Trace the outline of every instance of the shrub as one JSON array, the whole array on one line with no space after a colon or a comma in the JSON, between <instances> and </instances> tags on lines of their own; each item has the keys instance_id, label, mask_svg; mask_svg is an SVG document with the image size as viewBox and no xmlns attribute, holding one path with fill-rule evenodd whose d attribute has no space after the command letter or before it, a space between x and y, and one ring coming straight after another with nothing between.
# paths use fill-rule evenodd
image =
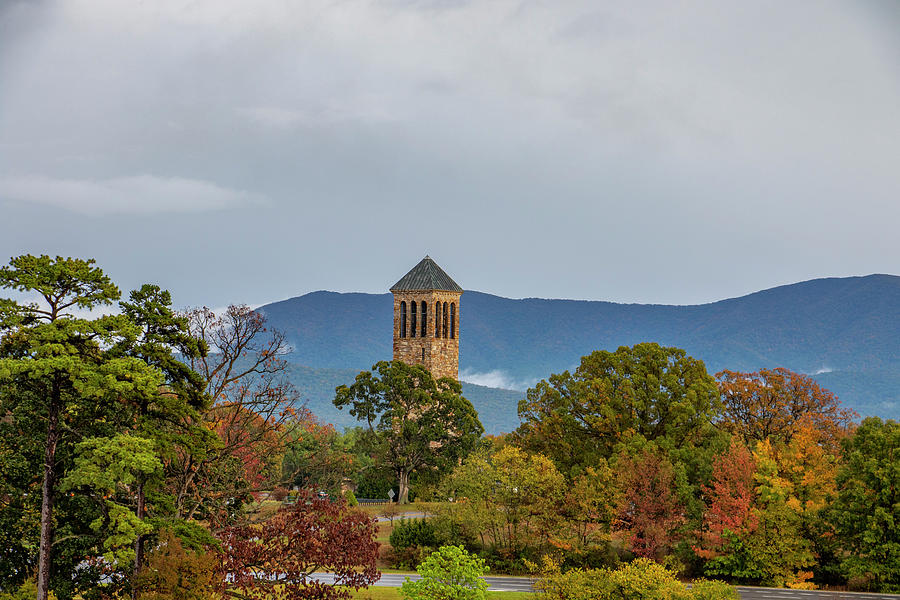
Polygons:
<instances>
[{"instance_id":1,"label":"shrub","mask_svg":"<svg viewBox=\"0 0 900 600\"><path fill-rule=\"evenodd\" d=\"M698 580L693 583L691 587L691 596L693 600L739 600L740 596L734 587L718 580Z\"/></svg>"},{"instance_id":2,"label":"shrub","mask_svg":"<svg viewBox=\"0 0 900 600\"><path fill-rule=\"evenodd\" d=\"M211 600L216 597L220 581L217 571L218 557L212 552L199 552L185 548L178 537L170 530L162 530L157 545L148 553L146 563L135 583L136 592L142 600Z\"/></svg>"},{"instance_id":3,"label":"shrub","mask_svg":"<svg viewBox=\"0 0 900 600\"><path fill-rule=\"evenodd\" d=\"M416 568L438 545L436 533L431 523L425 519L418 519L408 520L401 518L400 522L393 530L389 539L392 550L391 563L398 568Z\"/></svg>"},{"instance_id":4,"label":"shrub","mask_svg":"<svg viewBox=\"0 0 900 600\"><path fill-rule=\"evenodd\" d=\"M434 549L433 547L410 546L410 547L396 549L392 548L388 558L389 562L394 568L403 569L416 569L420 564Z\"/></svg>"},{"instance_id":5,"label":"shrub","mask_svg":"<svg viewBox=\"0 0 900 600\"><path fill-rule=\"evenodd\" d=\"M562 562L561 566L565 569L577 568L586 569L616 568L620 562L619 557L612 545L608 543L603 544L596 544L579 549L565 551L562 556Z\"/></svg>"},{"instance_id":6,"label":"shrub","mask_svg":"<svg viewBox=\"0 0 900 600\"><path fill-rule=\"evenodd\" d=\"M673 573L663 566L647 558L639 558L632 562L624 565L618 569L610 572L605 582L604 598L629 600L629 599L662 600L689 600L691 596L686 587L678 581Z\"/></svg>"},{"instance_id":7,"label":"shrub","mask_svg":"<svg viewBox=\"0 0 900 600\"><path fill-rule=\"evenodd\" d=\"M415 546L422 547L437 547L437 539L434 527L427 519L409 519L401 518L400 522L393 530L389 539L391 546L395 549L401 549Z\"/></svg>"},{"instance_id":8,"label":"shrub","mask_svg":"<svg viewBox=\"0 0 900 600\"><path fill-rule=\"evenodd\" d=\"M584 570L580 568L575 568L562 573L559 565L548 556L544 556L539 569L534 563L527 563L532 572L539 571L540 575L534 586L537 591L550 600L591 600L597 597L599 591L598 582L609 573L605 570Z\"/></svg>"},{"instance_id":9,"label":"shrub","mask_svg":"<svg viewBox=\"0 0 900 600\"><path fill-rule=\"evenodd\" d=\"M32 600L36 597L37 591L37 586L35 580L25 580L18 588L7 591L0 590L0 600ZM56 597L52 590L48 593L51 600L56 600Z\"/></svg>"},{"instance_id":10,"label":"shrub","mask_svg":"<svg viewBox=\"0 0 900 600\"><path fill-rule=\"evenodd\" d=\"M407 600L441 600L445 599L462 600L484 600L486 596L487 584L482 577L488 570L483 560L469 553L461 546L442 546L423 561L416 570L422 579L412 582L408 577L400 588L400 595Z\"/></svg>"},{"instance_id":11,"label":"shrub","mask_svg":"<svg viewBox=\"0 0 900 600\"><path fill-rule=\"evenodd\" d=\"M615 570L603 569L584 570L576 568L563 573L554 561L545 556L540 571L540 577L535 587L551 600L738 600L739 596L733 587L718 581L699 581L690 590L675 578L673 573L661 565L646 558L638 559Z\"/></svg>"},{"instance_id":12,"label":"shrub","mask_svg":"<svg viewBox=\"0 0 900 600\"><path fill-rule=\"evenodd\" d=\"M271 494L272 499L280 502L284 500L288 496L289 490L283 487L276 487Z\"/></svg>"},{"instance_id":13,"label":"shrub","mask_svg":"<svg viewBox=\"0 0 900 600\"><path fill-rule=\"evenodd\" d=\"M348 489L345 493L344 496L347 502L348 506L353 507L358 506L358 502L356 497L353 491Z\"/></svg>"},{"instance_id":14,"label":"shrub","mask_svg":"<svg viewBox=\"0 0 900 600\"><path fill-rule=\"evenodd\" d=\"M492 572L513 575L526 574L528 571L527 561L528 557L524 552L517 555L501 551L496 548L491 548L480 553Z\"/></svg>"},{"instance_id":15,"label":"shrub","mask_svg":"<svg viewBox=\"0 0 900 600\"><path fill-rule=\"evenodd\" d=\"M471 529L450 518L445 514L439 512L435 516L429 517L429 521L434 529L439 546L448 545L453 545L462 546L471 552L480 547L477 539Z\"/></svg>"}]
</instances>

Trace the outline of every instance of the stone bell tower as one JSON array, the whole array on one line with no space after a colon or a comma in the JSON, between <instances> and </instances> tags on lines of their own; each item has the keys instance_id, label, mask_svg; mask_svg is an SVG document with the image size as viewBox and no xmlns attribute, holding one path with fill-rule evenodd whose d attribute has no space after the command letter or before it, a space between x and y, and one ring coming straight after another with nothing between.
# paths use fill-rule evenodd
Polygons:
<instances>
[{"instance_id":1,"label":"stone bell tower","mask_svg":"<svg viewBox=\"0 0 900 600\"><path fill-rule=\"evenodd\" d=\"M460 300L463 289L450 278L430 257L426 257L390 288L394 298L393 335L393 358L411 364L422 364L437 378L447 377L458 380Z\"/></svg>"}]
</instances>

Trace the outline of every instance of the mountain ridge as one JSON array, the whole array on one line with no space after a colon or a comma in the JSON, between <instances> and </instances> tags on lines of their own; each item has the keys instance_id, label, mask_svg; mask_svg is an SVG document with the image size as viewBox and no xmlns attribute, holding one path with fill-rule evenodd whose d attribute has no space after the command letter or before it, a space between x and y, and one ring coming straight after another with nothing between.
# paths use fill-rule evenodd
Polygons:
<instances>
[{"instance_id":1,"label":"mountain ridge","mask_svg":"<svg viewBox=\"0 0 900 600\"><path fill-rule=\"evenodd\" d=\"M471 290L464 292L460 304L460 370L469 373L473 382L486 373L501 373L510 381L529 383L577 366L580 357L598 349L613 350L619 346L648 341L684 348L689 354L704 361L711 374L726 368L746 371L779 366L819 376L844 394L843 400L862 414L871 414L869 407L878 407L884 417L898 412L900 381L900 276L873 273L865 276L821 278L773 287L737 297L696 305L625 304L606 301L532 298L510 299ZM267 316L272 326L284 330L294 349L290 361L316 368L364 369L391 356L392 294L342 293L320 290L257 308ZM877 383L867 384L865 372L877 373Z\"/></svg>"}]
</instances>

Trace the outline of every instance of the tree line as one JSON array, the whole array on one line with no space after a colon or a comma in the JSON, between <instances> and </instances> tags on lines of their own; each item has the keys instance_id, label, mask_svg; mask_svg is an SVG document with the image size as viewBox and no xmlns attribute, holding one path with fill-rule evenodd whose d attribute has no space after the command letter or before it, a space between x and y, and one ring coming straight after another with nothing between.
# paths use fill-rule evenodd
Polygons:
<instances>
[{"instance_id":1,"label":"tree line","mask_svg":"<svg viewBox=\"0 0 900 600\"><path fill-rule=\"evenodd\" d=\"M747 373L724 371L713 376L684 350L643 343L585 355L575 371L552 375L532 388L518 406L521 426L511 434L487 439L428 492L435 498L453 497L455 502L440 506L420 535L437 543L459 543L484 556L495 569L520 573L549 555L563 569L609 569L639 557L654 561L683 577L714 577L736 583L809 588L822 585L897 591L900 581L900 423L870 417L857 424L856 417L810 377L780 368ZM421 551L415 540L402 542L397 562L414 563Z\"/></svg>"},{"instance_id":2,"label":"tree line","mask_svg":"<svg viewBox=\"0 0 900 600\"><path fill-rule=\"evenodd\" d=\"M251 522L246 508L279 483L295 481L305 466L317 463L324 443L305 444L331 435L299 402L299 395L288 380L283 356L289 349L282 334L267 328L264 317L245 306L231 306L219 314L205 308L174 311L169 292L148 283L122 299L120 289L91 260L23 255L0 269L0 287L18 296L0 300L0 595L38 598L205 598L223 594L239 598L321 598L350 596L334 586L316 587L307 577L317 567L333 570L339 583L357 588L377 579L375 529L372 520L340 503L316 502L309 491L292 511L282 511L262 524ZM285 584L273 591L263 585L275 574ZM300 538L285 549L278 542L295 537ZM286 457L296 472L283 472Z\"/></svg>"},{"instance_id":3,"label":"tree line","mask_svg":"<svg viewBox=\"0 0 900 600\"><path fill-rule=\"evenodd\" d=\"M123 297L117 286L91 260L25 255L0 268L0 287L17 293L17 299L0 299L0 594L28 587L36 598L141 597L348 598L347 589L313 583L308 576L315 568L332 570L349 587L361 587L377 579L375 523L342 500L342 488L353 487L360 496L434 501L429 520L397 527L392 561L415 568L440 546L457 546L479 555L494 572L522 572L543 565L547 582L604 569L610 572L643 558L682 576L799 587L828 584L892 591L900 585L900 425L874 418L860 422L809 377L782 369L708 374L702 362L677 349L648 343L585 355L575 371L552 375L529 390L517 408L522 426L505 436L485 436L476 412L454 379L435 379L424 367L384 361L337 389L334 402L360 420L360 426L340 432L309 414L288 378L285 337L247 306L231 306L218 314L206 308L175 311L169 292L149 283ZM279 509L276 501L290 495L293 505Z\"/></svg>"}]
</instances>

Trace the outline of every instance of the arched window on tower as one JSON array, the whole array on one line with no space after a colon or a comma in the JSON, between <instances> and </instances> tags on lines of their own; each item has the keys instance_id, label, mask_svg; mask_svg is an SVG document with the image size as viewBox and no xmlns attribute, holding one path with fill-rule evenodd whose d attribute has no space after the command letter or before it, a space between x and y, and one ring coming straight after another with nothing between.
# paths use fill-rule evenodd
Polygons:
<instances>
[{"instance_id":1,"label":"arched window on tower","mask_svg":"<svg viewBox=\"0 0 900 600\"><path fill-rule=\"evenodd\" d=\"M455 326L456 311L455 310L455 303L451 303L450 308L450 338L452 339L456 337L455 334L456 333Z\"/></svg>"},{"instance_id":2,"label":"arched window on tower","mask_svg":"<svg viewBox=\"0 0 900 600\"><path fill-rule=\"evenodd\" d=\"M427 337L427 304L424 300L421 303L421 337Z\"/></svg>"},{"instance_id":3,"label":"arched window on tower","mask_svg":"<svg viewBox=\"0 0 900 600\"><path fill-rule=\"evenodd\" d=\"M447 339L448 335L448 305L446 301L443 304L442 330L442 337Z\"/></svg>"},{"instance_id":4,"label":"arched window on tower","mask_svg":"<svg viewBox=\"0 0 900 600\"><path fill-rule=\"evenodd\" d=\"M399 338L406 338L406 330L407 306L405 301L400 303L400 331Z\"/></svg>"},{"instance_id":5,"label":"arched window on tower","mask_svg":"<svg viewBox=\"0 0 900 600\"><path fill-rule=\"evenodd\" d=\"M434 338L441 338L441 302L435 303L434 332Z\"/></svg>"},{"instance_id":6,"label":"arched window on tower","mask_svg":"<svg viewBox=\"0 0 900 600\"><path fill-rule=\"evenodd\" d=\"M417 323L417 302L413 301L410 304L411 318L410 337L414 338L416 337Z\"/></svg>"}]
</instances>

